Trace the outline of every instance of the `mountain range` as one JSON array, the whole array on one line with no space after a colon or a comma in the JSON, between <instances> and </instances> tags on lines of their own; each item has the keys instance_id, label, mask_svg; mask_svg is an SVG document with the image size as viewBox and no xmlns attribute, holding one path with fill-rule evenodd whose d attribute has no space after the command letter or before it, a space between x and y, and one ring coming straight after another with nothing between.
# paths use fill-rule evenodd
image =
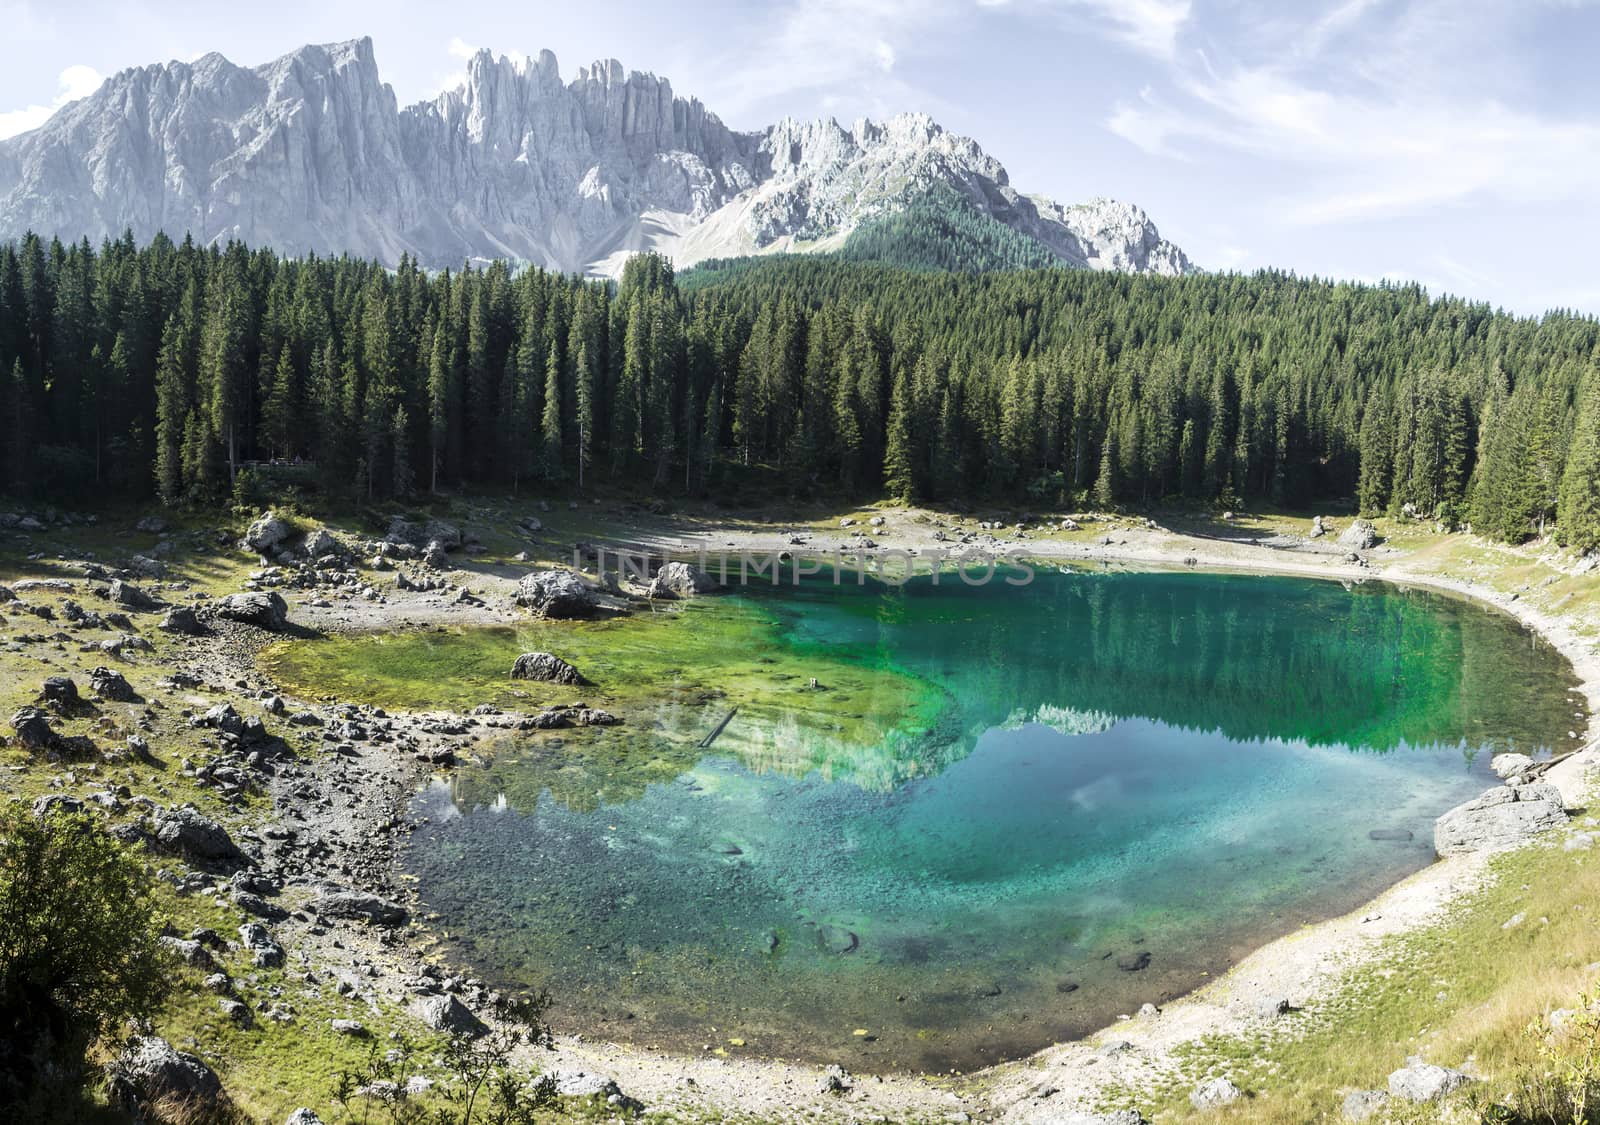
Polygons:
<instances>
[{"instance_id":1,"label":"mountain range","mask_svg":"<svg viewBox=\"0 0 1600 1125\"><path fill-rule=\"evenodd\" d=\"M295 255L352 253L393 264L408 253L428 268L499 258L592 275L617 275L630 254L656 249L683 267L702 260L778 251L838 251L863 229L933 200L1026 245L1039 259L1083 267L1178 275L1195 268L1136 205L1103 199L1067 206L1013 189L1005 168L972 140L946 131L924 114L901 114L881 122L785 119L758 132L733 131L696 99L676 96L668 80L600 61L564 82L552 53L515 60L482 50L471 58L461 85L403 109L380 75L370 38L303 48L259 67L240 67L220 55L124 70L32 131L0 143L0 239L33 231L66 239L189 234L206 243L236 239Z\"/></svg>"}]
</instances>

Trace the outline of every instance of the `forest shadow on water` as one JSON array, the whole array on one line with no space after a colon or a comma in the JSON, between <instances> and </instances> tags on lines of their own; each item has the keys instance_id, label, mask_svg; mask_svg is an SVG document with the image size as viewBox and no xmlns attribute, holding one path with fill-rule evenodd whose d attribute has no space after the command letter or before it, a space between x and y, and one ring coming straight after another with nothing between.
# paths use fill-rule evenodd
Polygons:
<instances>
[{"instance_id":1,"label":"forest shadow on water","mask_svg":"<svg viewBox=\"0 0 1600 1125\"><path fill-rule=\"evenodd\" d=\"M1565 744L1575 678L1561 657L1507 616L1455 597L1382 584L1193 573L1044 570L1025 588L916 580L902 587L816 582L696 601L677 613L603 624L338 639L314 646L319 677L393 706L409 675L427 679L436 705L491 699L517 650L542 647L574 661L628 722L614 730L508 738L488 760L418 794L426 818L405 858L450 953L492 980L548 983L560 1001L559 1026L630 1041L842 1062L859 1069L961 1070L1017 1056L1191 989L1270 937L1353 907L1432 859L1432 818L1493 783L1487 759L1503 749L1539 753ZM708 749L699 744L730 712L734 716Z\"/></svg>"}]
</instances>

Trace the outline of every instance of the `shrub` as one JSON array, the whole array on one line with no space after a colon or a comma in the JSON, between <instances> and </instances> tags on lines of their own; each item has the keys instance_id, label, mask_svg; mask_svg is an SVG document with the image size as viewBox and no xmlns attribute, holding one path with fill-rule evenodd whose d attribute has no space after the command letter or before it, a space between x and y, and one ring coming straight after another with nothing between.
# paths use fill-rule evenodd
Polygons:
<instances>
[{"instance_id":1,"label":"shrub","mask_svg":"<svg viewBox=\"0 0 1600 1125\"><path fill-rule=\"evenodd\" d=\"M144 867L83 814L60 812L38 818L24 805L0 810L0 1105L12 1104L52 1081L76 1088L83 1079L85 1051L93 1041L131 1016L148 1014L164 997L166 982L156 937L150 883Z\"/></svg>"}]
</instances>

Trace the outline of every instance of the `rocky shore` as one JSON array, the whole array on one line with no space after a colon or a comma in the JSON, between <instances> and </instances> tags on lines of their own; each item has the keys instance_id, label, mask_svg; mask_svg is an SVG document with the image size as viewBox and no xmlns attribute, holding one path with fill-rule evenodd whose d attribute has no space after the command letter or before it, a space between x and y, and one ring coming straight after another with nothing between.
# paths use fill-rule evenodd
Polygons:
<instances>
[{"instance_id":1,"label":"rocky shore","mask_svg":"<svg viewBox=\"0 0 1600 1125\"><path fill-rule=\"evenodd\" d=\"M489 1017L495 997L486 984L436 961L396 857L414 823L411 798L425 781L505 733L628 720L581 704L515 712L486 705L464 713L388 711L343 700L288 698L257 661L262 649L287 637L619 613L656 601L706 595L712 584L693 567L675 563L635 582L525 565L479 565L473 533L451 523L395 520L383 537L356 537L331 527L301 528L266 512L233 544L208 548L234 560L225 592L175 574L197 537L170 535L158 517L138 525L155 547L110 561L49 545L51 521L31 516L0 527L22 550L13 571L0 570L7 670L38 669L12 699L9 743L32 756L6 787L37 786L36 808L67 801L102 811L119 837L149 848L178 894L237 912L236 933L196 930L166 935L175 957L204 968L224 953L264 968L291 968L300 991L344 998L352 1010L403 1012L427 1028ZM1393 888L1369 907L1261 948L1203 991L1084 1040L959 1080L904 1076L858 1079L844 1072L748 1058L687 1057L566 1037L528 1056L570 1096L694 1115L776 1118L1136 1122L1137 1117L1091 1113L1106 1089L1170 1075L1185 1047L1207 1036L1272 1025L1332 987L1390 936L1420 925L1486 878L1487 856L1566 822L1562 806L1580 803L1595 753L1575 738L1576 753L1548 768L1508 768L1507 783L1441 819L1437 847L1446 858ZM645 520L617 529L632 544L672 553L821 550L866 557L898 550L919 558L947 548L1022 553L1043 563L1247 569L1360 581L1375 577L1444 589L1499 605L1558 647L1574 665L1591 708L1600 701L1600 663L1574 618L1429 565L1415 553L1379 544L1373 528L1316 521L1304 536L1188 535L1144 521L1068 519L1007 524L914 512L842 519L837 530L746 524L739 531ZM303 1019L292 997L264 995L219 972L206 978L224 1012L239 1024ZM579 688L583 673L546 653L527 653L511 674ZM139 1043L125 1066L188 1073L153 1043ZM1197 1110L1225 1104L1240 1095L1217 1080L1193 1091ZM544 525L524 515L509 532L537 544ZM335 1032L359 1036L363 1021L344 1015ZM1420 1086L1404 1076L1394 1097Z\"/></svg>"}]
</instances>

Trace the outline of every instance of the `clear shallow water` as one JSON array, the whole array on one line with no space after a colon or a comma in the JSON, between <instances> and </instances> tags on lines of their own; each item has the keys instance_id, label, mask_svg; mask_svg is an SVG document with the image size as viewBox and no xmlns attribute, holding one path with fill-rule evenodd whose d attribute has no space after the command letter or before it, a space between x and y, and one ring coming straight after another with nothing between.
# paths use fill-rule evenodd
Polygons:
<instances>
[{"instance_id":1,"label":"clear shallow water","mask_svg":"<svg viewBox=\"0 0 1600 1125\"><path fill-rule=\"evenodd\" d=\"M536 736L506 747L495 763L418 795L430 824L415 836L407 859L455 954L495 979L550 983L567 1026L649 1043L843 1061L858 1068L961 1069L1018 1055L1188 990L1271 936L1351 907L1432 859L1432 817L1490 784L1489 752L1559 746L1574 723L1570 669L1509 618L1452 598L1395 588L1249 576L1045 572L1029 587L914 584L901 589L812 586L695 603L669 628L693 630L750 619L740 661L863 673L842 696L784 710L782 694L750 698L709 752L693 745L727 713L726 701L639 703L624 726L583 743ZM655 780L635 783L644 756ZM715 667L682 675L714 682Z\"/></svg>"}]
</instances>

